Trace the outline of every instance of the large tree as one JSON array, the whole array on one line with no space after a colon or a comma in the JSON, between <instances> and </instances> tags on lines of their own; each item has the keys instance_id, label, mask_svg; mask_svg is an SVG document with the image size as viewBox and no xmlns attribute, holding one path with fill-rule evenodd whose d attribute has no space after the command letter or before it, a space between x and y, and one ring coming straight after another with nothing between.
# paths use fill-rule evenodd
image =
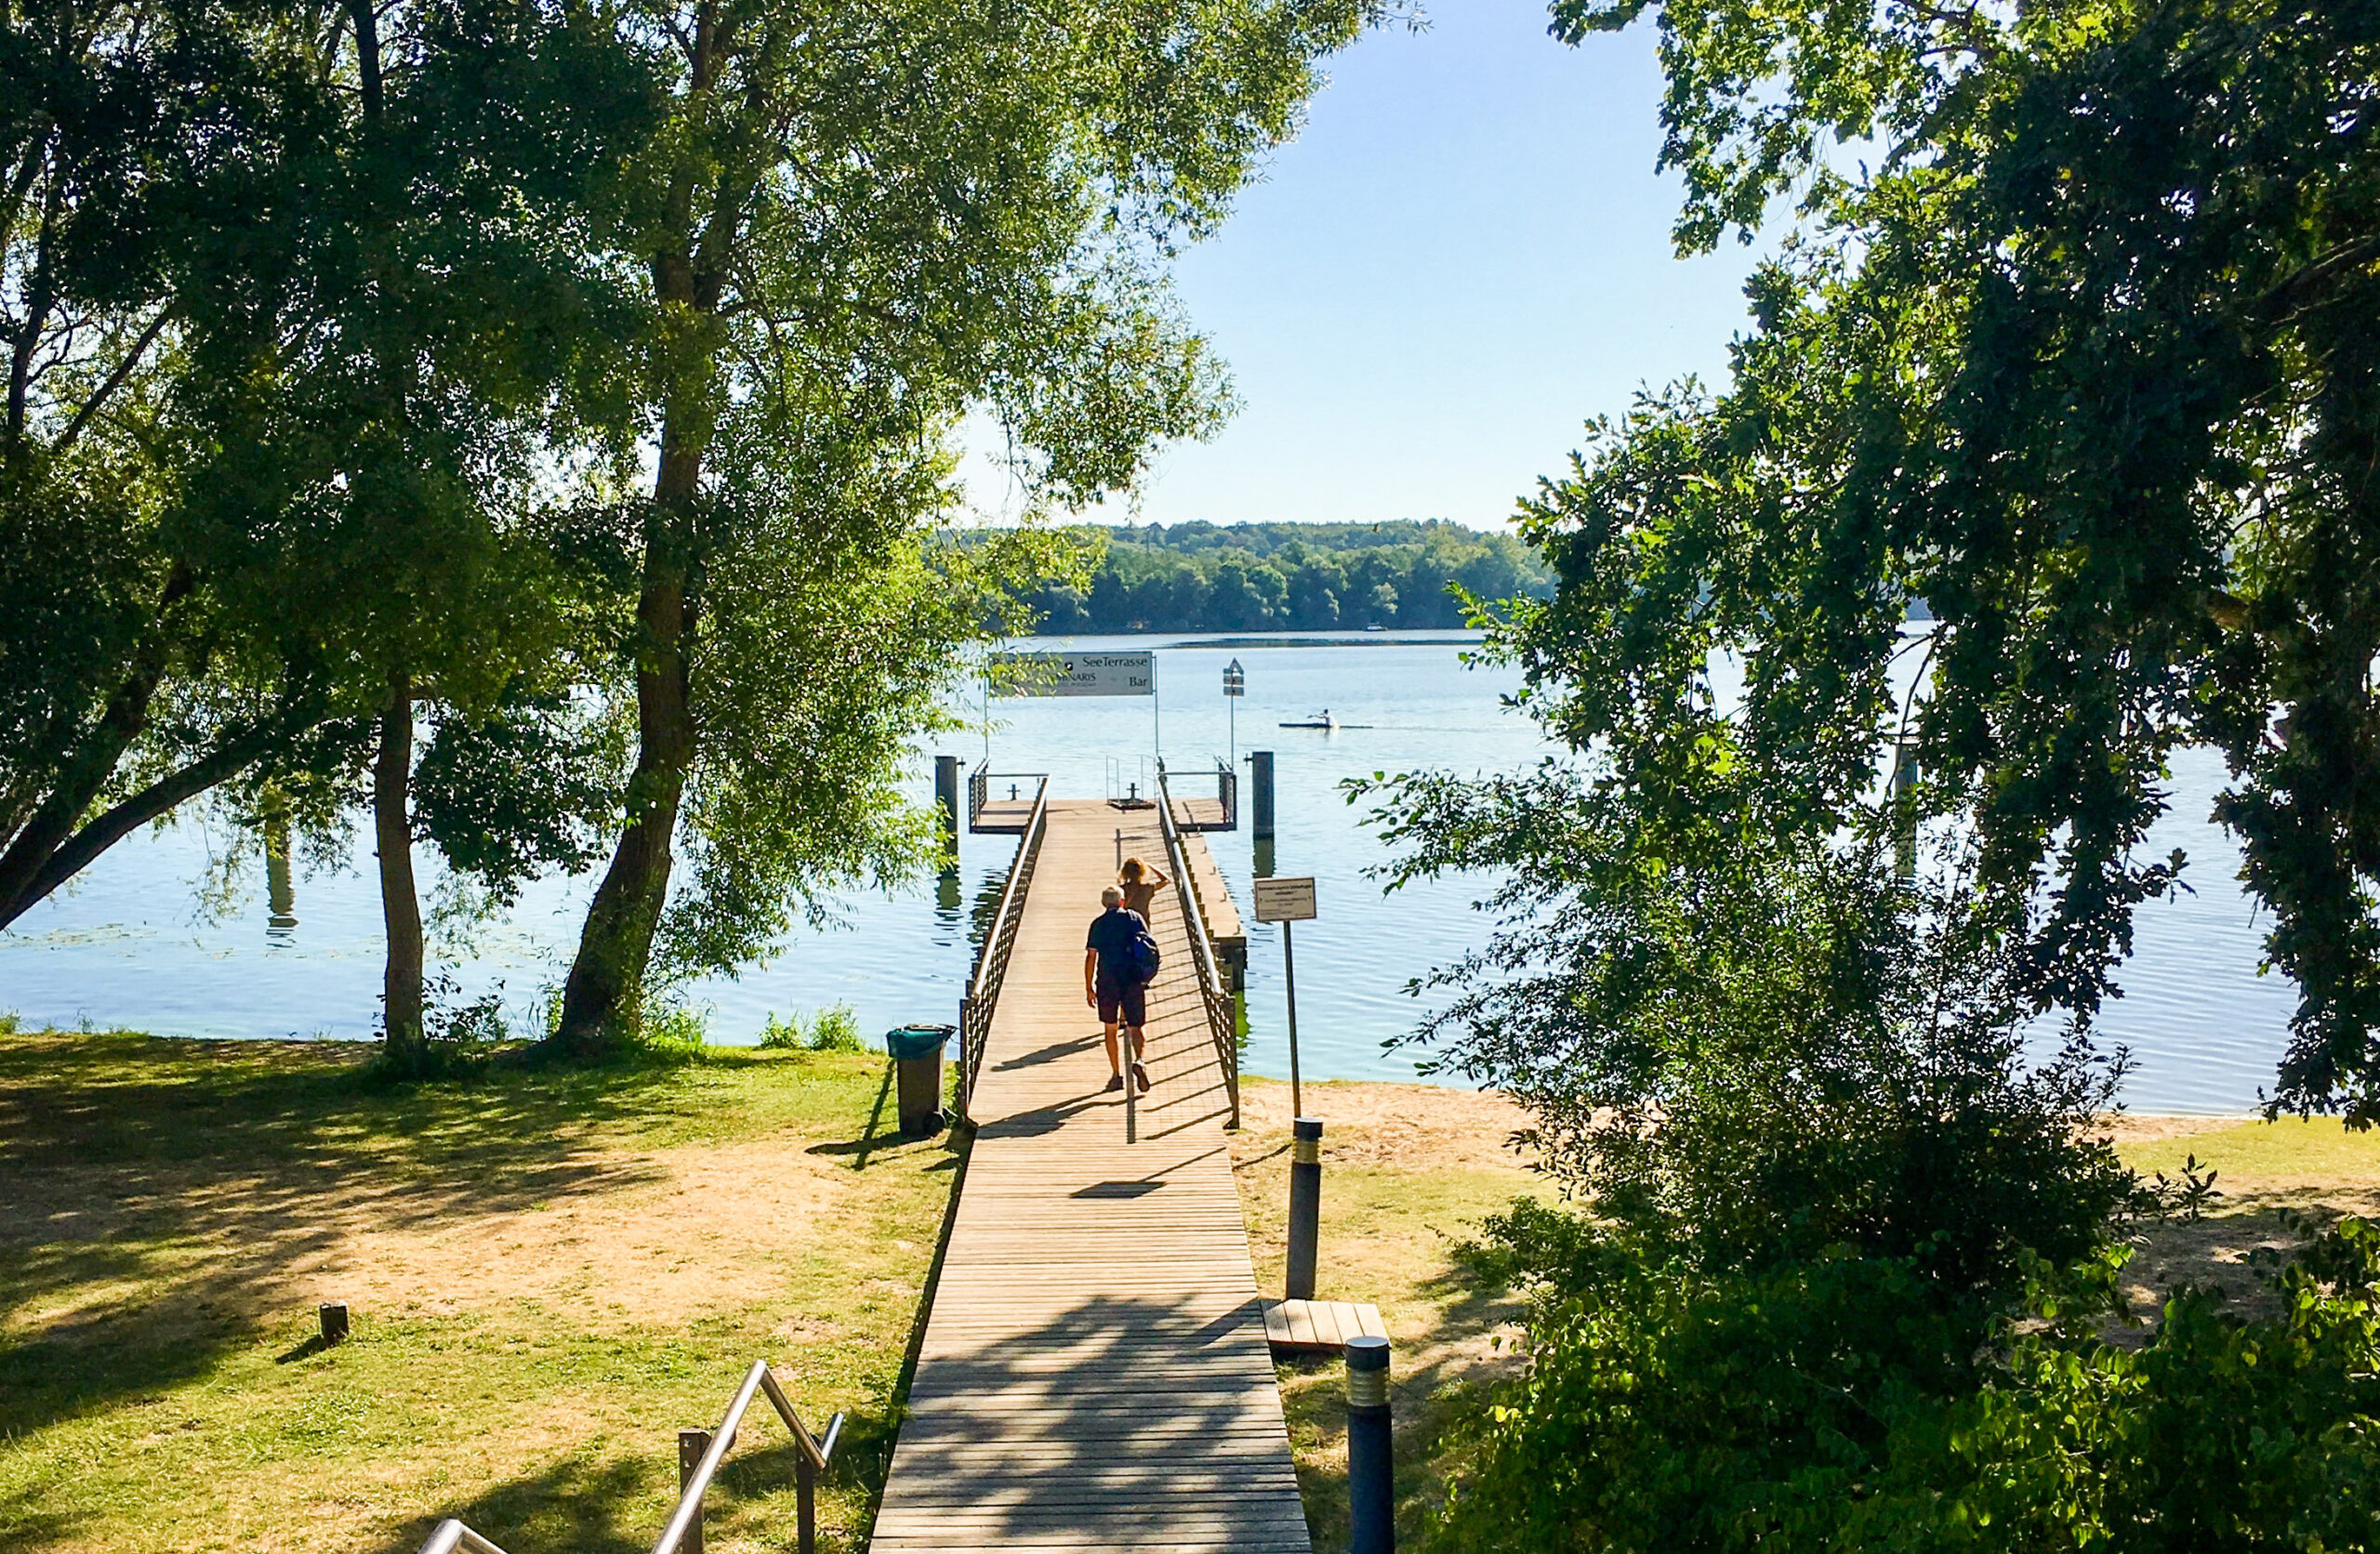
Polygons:
<instances>
[{"instance_id":1,"label":"large tree","mask_svg":"<svg viewBox=\"0 0 2380 1554\"><path fill-rule=\"evenodd\" d=\"M806 889L900 862L919 834L892 794L899 758L990 598L1056 560L1043 551L934 545L931 531L950 504L946 446L962 414L985 406L1007 427L1031 488L1055 502L1080 501L1131 481L1160 440L1202 431L1222 404L1216 370L1166 298L1162 268L1176 244L1209 229L1316 86L1316 63L1383 8L1373 0L1171 0L1121 8L1069 3L1035 7L957 0L817 7L788 0L690 0L623 9L623 42L651 59L668 103L618 226L620 252L647 271L653 342L642 401L654 448L634 644L639 742L622 836L591 904L563 994L557 1044L572 1053L599 1052L633 1028L670 896L674 847L691 836L699 853L694 885L666 921L672 961L723 966L764 943Z\"/></svg>"},{"instance_id":2,"label":"large tree","mask_svg":"<svg viewBox=\"0 0 2380 1554\"><path fill-rule=\"evenodd\" d=\"M12 7L5 33L5 319L12 388L0 473L0 925L19 915L129 831L244 771L259 796L342 768L375 742L380 855L391 931L388 1012L392 1035L418 1036L421 969L405 786L420 696L465 712L491 707L559 648L575 602L563 553L587 549L556 517L550 452L583 446L636 315L606 305L609 277L572 235L623 165L605 137L631 138L649 115L648 80L572 8L455 2L379 8L358 3L315 10L73 4Z\"/></svg>"},{"instance_id":3,"label":"large tree","mask_svg":"<svg viewBox=\"0 0 2380 1554\"><path fill-rule=\"evenodd\" d=\"M1924 818L1974 836L1987 928L2016 945L2023 998L2086 1022L2114 986L2136 903L2176 886L2184 860L2146 854L2172 749L2215 744L2235 773L2215 813L2246 844L2248 883L2271 912L2270 956L2302 994L2276 1103L2380 1118L2380 708L2372 685L2380 631L2380 5L2265 0L1785 7L1716 0L1561 0L1556 26L1574 39L1656 15L1668 77L1666 162L1686 175L1681 245L1705 248L1797 197L1796 234L1752 283L1754 319L1720 397L1684 386L1594 428L1592 451L1530 504L1525 521L1561 575L1555 599L1519 613L1511 644L1559 731L1611 756L1613 780L1655 819L1735 804L1749 823L1813 836L1870 835ZM1879 748L1907 738L1924 774L1905 810L1879 802ZM1901 627L1920 601L1936 624L1919 639ZM1713 685L1724 665L1741 667L1740 697Z\"/></svg>"},{"instance_id":4,"label":"large tree","mask_svg":"<svg viewBox=\"0 0 2380 1554\"><path fill-rule=\"evenodd\" d=\"M282 39L245 32L222 13L68 1L8 7L0 24L0 340L8 387L0 434L0 926L16 918L122 836L249 763L316 705L308 669L258 645L169 531L181 498L192 446L172 401L187 362L172 266L205 230L227 227L241 179L218 153L226 138L270 123L293 63Z\"/></svg>"}]
</instances>

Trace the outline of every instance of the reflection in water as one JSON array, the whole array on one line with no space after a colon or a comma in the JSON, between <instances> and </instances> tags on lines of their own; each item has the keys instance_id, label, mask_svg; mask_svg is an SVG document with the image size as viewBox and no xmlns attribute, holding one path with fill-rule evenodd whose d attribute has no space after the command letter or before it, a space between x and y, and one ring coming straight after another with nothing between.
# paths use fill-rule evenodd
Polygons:
<instances>
[{"instance_id":1,"label":"reflection in water","mask_svg":"<svg viewBox=\"0 0 2380 1554\"><path fill-rule=\"evenodd\" d=\"M269 944L283 948L294 942L292 931L299 922L294 913L294 891L290 863L290 825L286 802L276 790L268 792L262 823L268 878L268 902L267 937Z\"/></svg>"},{"instance_id":2,"label":"reflection in water","mask_svg":"<svg viewBox=\"0 0 2380 1554\"><path fill-rule=\"evenodd\" d=\"M987 876L978 889L973 904L972 918L971 942L980 945L985 941L992 929L1007 884L1007 871L1003 870Z\"/></svg>"}]
</instances>

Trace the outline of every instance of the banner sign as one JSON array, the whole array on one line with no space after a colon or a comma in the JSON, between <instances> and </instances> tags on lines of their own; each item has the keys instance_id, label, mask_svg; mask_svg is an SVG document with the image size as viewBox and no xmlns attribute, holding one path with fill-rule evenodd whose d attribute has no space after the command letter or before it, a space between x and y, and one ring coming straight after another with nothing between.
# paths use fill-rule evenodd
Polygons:
<instances>
[{"instance_id":1,"label":"banner sign","mask_svg":"<svg viewBox=\"0 0 2380 1554\"><path fill-rule=\"evenodd\" d=\"M1040 653L998 653L993 659L1004 673L998 694L1007 697L1146 696L1154 694L1152 652Z\"/></svg>"}]
</instances>

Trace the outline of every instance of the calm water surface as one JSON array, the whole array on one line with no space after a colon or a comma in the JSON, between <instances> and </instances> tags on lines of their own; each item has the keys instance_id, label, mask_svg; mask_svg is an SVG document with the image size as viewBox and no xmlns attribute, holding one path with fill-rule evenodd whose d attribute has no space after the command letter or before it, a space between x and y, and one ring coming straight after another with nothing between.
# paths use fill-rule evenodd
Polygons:
<instances>
[{"instance_id":1,"label":"calm water surface","mask_svg":"<svg viewBox=\"0 0 2380 1554\"><path fill-rule=\"evenodd\" d=\"M1278 823L1275 872L1317 876L1320 917L1296 928L1302 1065L1312 1077L1411 1078L1414 1054L1382 1048L1432 1007L1402 993L1408 980L1458 956L1485 938L1477 881L1417 886L1386 897L1366 872L1387 858L1337 789L1343 777L1415 769L1514 770L1547 753L1530 724L1499 706L1514 677L1463 665L1457 644L1387 637L1294 646L1230 645L1201 639L1079 639L1070 647L1158 647L1157 698L995 701L992 736L947 736L937 749L1004 771L1050 771L1057 796L1100 797L1145 781L1156 740L1178 779L1223 757L1265 747L1276 752ZM117 846L68 890L0 934L0 1007L36 1023L89 1023L196 1035L368 1036L375 1024L382 947L367 837L355 841L345 863L298 868L294 928L270 927L262 880L252 873L219 915L201 907L198 889L229 839L191 820ZM2139 1062L2127 1097L2142 1112L2226 1112L2248 1109L2271 1080L2293 1000L2286 980L2256 975L2260 932L2235 881L2238 853L2204 819L2223 770L2211 753L2188 752L2175 764L2175 811L2151 846L2186 849L2197 894L2143 908L2124 996L2103 1017L2103 1034L2131 1046ZM971 960L974 905L1004 879L1013 838L965 836L959 878L842 900L833 927L799 931L767 965L686 989L717 1041L753 1041L766 1018L849 1004L866 1032L921 1020L952 1021ZM530 1030L573 945L592 876L533 887L506 916L433 948L466 997L498 992L517 1030ZM1250 924L1250 1069L1286 1073L1286 1010L1276 929ZM1244 909L1254 867L1246 831L1209 838ZM1248 695L1234 707L1220 694L1223 666L1236 657L1246 669ZM1327 709L1348 728L1327 732L1276 727ZM913 791L931 798L931 762L920 760Z\"/></svg>"}]
</instances>

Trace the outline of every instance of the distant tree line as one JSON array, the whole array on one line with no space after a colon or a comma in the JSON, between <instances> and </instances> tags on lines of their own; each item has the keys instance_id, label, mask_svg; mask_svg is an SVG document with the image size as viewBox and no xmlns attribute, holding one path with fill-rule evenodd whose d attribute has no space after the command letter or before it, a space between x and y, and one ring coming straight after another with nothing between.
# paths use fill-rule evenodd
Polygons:
<instances>
[{"instance_id":1,"label":"distant tree line","mask_svg":"<svg viewBox=\"0 0 2380 1554\"><path fill-rule=\"evenodd\" d=\"M1225 526L1204 522L1114 530L1088 590L1062 581L1046 584L1031 599L1046 634L1388 627L1448 628L1465 625L1464 608L1455 587L1488 601L1549 594L1552 575L1540 556L1511 533L1475 531L1448 520L1400 520L1371 523L1260 523Z\"/></svg>"}]
</instances>

